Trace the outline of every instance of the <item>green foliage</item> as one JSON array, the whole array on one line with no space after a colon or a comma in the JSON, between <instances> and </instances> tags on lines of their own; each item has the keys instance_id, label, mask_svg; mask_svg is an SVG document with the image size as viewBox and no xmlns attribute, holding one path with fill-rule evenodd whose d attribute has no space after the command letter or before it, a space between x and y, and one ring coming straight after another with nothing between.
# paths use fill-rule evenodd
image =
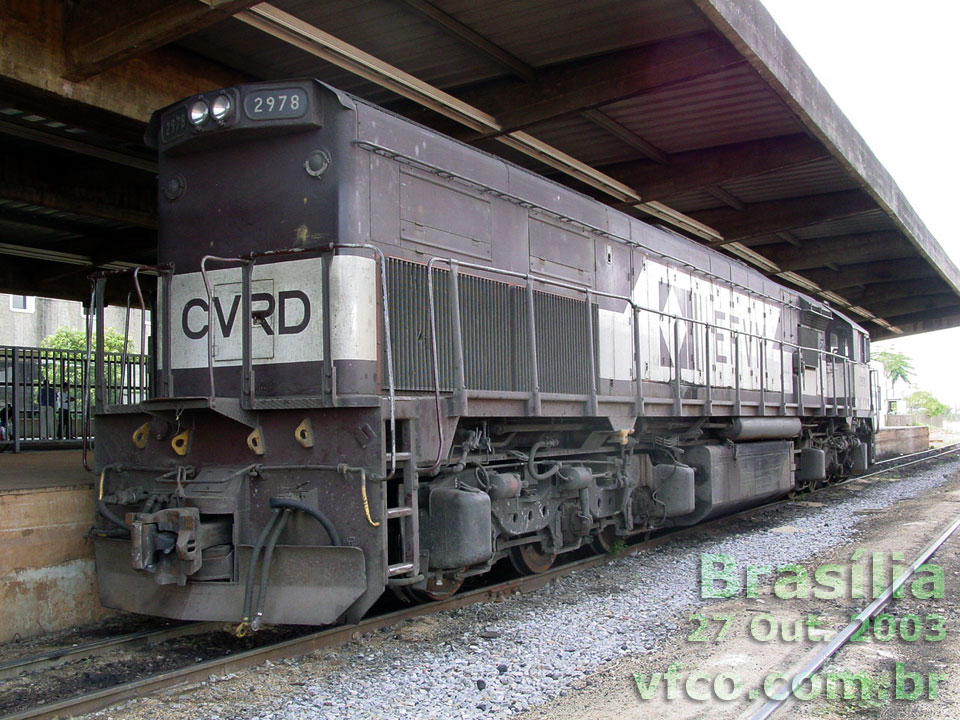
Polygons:
<instances>
[{"instance_id":1,"label":"green foliage","mask_svg":"<svg viewBox=\"0 0 960 720\"><path fill-rule=\"evenodd\" d=\"M924 391L916 391L905 397L904 399L910 410L935 417L950 413L950 407L936 399L930 392Z\"/></svg>"},{"instance_id":2,"label":"green foliage","mask_svg":"<svg viewBox=\"0 0 960 720\"><path fill-rule=\"evenodd\" d=\"M41 347L52 349L86 351L86 331L66 328L60 328L56 333L43 339ZM124 338L122 333L111 328L106 328L104 335L104 344L106 352L122 353L124 349ZM91 338L91 350L96 348L96 338L94 334ZM131 351L131 342L127 340L127 351Z\"/></svg>"},{"instance_id":3,"label":"green foliage","mask_svg":"<svg viewBox=\"0 0 960 720\"><path fill-rule=\"evenodd\" d=\"M908 356L903 353L885 350L873 354L873 358L881 362L883 366L885 376L891 381L891 388L893 388L898 380L909 383L911 375L914 371L911 360Z\"/></svg>"},{"instance_id":4,"label":"green foliage","mask_svg":"<svg viewBox=\"0 0 960 720\"><path fill-rule=\"evenodd\" d=\"M41 340L41 348L68 352L55 355L51 353L41 359L41 377L49 382L58 391L65 380L69 384L72 397L79 401L81 388L84 384L86 339L86 331L67 328L61 328L55 333ZM124 351L124 335L113 328L106 328L104 335L104 347L106 353L114 353L116 358ZM121 365L116 361L108 363L105 370L108 387L117 387L121 382ZM129 339L126 344L128 355L128 365L135 362ZM91 353L96 350L96 335L91 336ZM91 360L91 374L93 369Z\"/></svg>"},{"instance_id":5,"label":"green foliage","mask_svg":"<svg viewBox=\"0 0 960 720\"><path fill-rule=\"evenodd\" d=\"M622 555L626 551L627 547L626 541L621 538L615 540L610 549L609 554L615 557Z\"/></svg>"}]
</instances>

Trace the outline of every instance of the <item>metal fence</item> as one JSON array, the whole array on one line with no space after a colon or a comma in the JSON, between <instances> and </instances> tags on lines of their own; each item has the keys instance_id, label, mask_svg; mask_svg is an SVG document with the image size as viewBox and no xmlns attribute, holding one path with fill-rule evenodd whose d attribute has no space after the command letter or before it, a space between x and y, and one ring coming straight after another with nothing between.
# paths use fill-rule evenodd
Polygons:
<instances>
[{"instance_id":1,"label":"metal fence","mask_svg":"<svg viewBox=\"0 0 960 720\"><path fill-rule=\"evenodd\" d=\"M0 345L0 450L11 449L16 452L25 447L76 447L81 445L85 431L83 419L83 388L88 388L90 404L94 401L92 385L87 379L88 365L86 352L82 351ZM104 365L106 404L136 404L142 399L146 383L140 379L146 367L138 354L106 353ZM93 372L92 361L88 371Z\"/></svg>"}]
</instances>

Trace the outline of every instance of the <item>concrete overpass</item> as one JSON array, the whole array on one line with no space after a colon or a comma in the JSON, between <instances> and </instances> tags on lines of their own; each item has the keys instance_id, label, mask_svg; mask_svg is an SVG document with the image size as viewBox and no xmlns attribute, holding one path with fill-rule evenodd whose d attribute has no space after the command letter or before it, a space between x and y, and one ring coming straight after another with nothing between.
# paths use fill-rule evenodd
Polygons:
<instances>
[{"instance_id":1,"label":"concrete overpass","mask_svg":"<svg viewBox=\"0 0 960 720\"><path fill-rule=\"evenodd\" d=\"M865 325L876 339L960 325L960 274L890 177L757 0L601 0L585 11L580 0L514 0L508 3L455 0L283 0L258 4L249 0L84 0L6 0L0 26L0 291L82 299L88 294L86 275L96 268L153 261L155 237L155 159L141 141L151 111L197 91L258 79L313 76L420 121L743 259L773 277L827 300Z\"/></svg>"}]
</instances>

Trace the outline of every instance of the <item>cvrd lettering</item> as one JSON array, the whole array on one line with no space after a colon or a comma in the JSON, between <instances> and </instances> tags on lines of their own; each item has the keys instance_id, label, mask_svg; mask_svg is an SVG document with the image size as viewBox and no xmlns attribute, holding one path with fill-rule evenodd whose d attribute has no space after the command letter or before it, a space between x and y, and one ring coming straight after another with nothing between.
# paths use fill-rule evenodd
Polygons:
<instances>
[{"instance_id":1,"label":"cvrd lettering","mask_svg":"<svg viewBox=\"0 0 960 720\"><path fill-rule=\"evenodd\" d=\"M296 334L303 332L309 324L311 317L311 305L307 294L300 290L279 291L276 298L268 293L252 293L251 298L251 315L254 322L268 335L274 335L274 328L269 321L276 311L276 330L279 335ZM181 316L181 327L184 335L193 340L199 340L206 336L208 329L207 319L209 310L208 302L201 298L193 298L185 303ZM220 297L213 297L213 304L222 337L227 338L231 336L239 310L241 299L240 294L232 296L229 309L225 314ZM295 316L293 303L299 303L302 317L298 322L291 322L290 318Z\"/></svg>"}]
</instances>

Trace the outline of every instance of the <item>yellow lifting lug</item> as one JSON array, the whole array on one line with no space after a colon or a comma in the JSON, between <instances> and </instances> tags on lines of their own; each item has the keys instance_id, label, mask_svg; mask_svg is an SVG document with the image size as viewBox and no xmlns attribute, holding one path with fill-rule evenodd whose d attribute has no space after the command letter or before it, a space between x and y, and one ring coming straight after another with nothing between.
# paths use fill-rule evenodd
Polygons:
<instances>
[{"instance_id":1,"label":"yellow lifting lug","mask_svg":"<svg viewBox=\"0 0 960 720\"><path fill-rule=\"evenodd\" d=\"M264 444L262 435L260 428L256 428L247 436L247 445L249 449L257 455L264 456Z\"/></svg>"},{"instance_id":2,"label":"yellow lifting lug","mask_svg":"<svg viewBox=\"0 0 960 720\"><path fill-rule=\"evenodd\" d=\"M137 428L132 435L132 442L138 449L142 449L146 446L149 434L150 423L145 423Z\"/></svg>"},{"instance_id":3,"label":"yellow lifting lug","mask_svg":"<svg viewBox=\"0 0 960 720\"><path fill-rule=\"evenodd\" d=\"M314 444L311 420L309 418L305 418L296 428L294 432L297 442L305 448L311 448Z\"/></svg>"},{"instance_id":4,"label":"yellow lifting lug","mask_svg":"<svg viewBox=\"0 0 960 720\"><path fill-rule=\"evenodd\" d=\"M186 455L189 450L190 440L190 430L184 430L171 439L171 445L175 453L181 456Z\"/></svg>"}]
</instances>

